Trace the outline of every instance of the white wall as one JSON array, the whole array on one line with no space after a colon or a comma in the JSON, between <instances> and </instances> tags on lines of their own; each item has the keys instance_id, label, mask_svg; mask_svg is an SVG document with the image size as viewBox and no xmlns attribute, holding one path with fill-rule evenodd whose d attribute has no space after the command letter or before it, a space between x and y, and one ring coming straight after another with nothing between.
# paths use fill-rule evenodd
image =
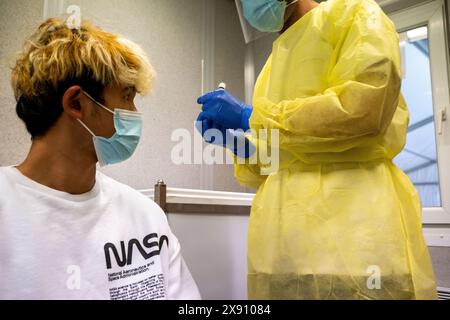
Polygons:
<instances>
[{"instance_id":1,"label":"white wall","mask_svg":"<svg viewBox=\"0 0 450 320\"><path fill-rule=\"evenodd\" d=\"M236 215L196 214L183 214L169 213L168 217L171 228L178 238L181 244L182 253L199 288L203 299L222 299L226 300L247 299L247 238L248 216Z\"/></svg>"},{"instance_id":2,"label":"white wall","mask_svg":"<svg viewBox=\"0 0 450 320\"><path fill-rule=\"evenodd\" d=\"M15 110L15 102L12 90L10 84L10 69L13 65L15 59L16 53L21 49L26 37L34 31L42 18L44 0L36 0L30 1L26 0L8 1L2 0L0 3L0 93L0 166L16 164L24 158L28 151L30 144L30 138L26 131L25 127L17 116Z\"/></svg>"}]
</instances>

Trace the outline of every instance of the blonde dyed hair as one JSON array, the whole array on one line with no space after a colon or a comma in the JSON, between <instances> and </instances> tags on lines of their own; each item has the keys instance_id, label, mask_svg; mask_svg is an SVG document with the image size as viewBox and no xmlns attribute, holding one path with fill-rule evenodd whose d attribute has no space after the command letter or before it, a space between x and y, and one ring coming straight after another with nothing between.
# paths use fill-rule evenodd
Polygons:
<instances>
[{"instance_id":1,"label":"blonde dyed hair","mask_svg":"<svg viewBox=\"0 0 450 320\"><path fill-rule=\"evenodd\" d=\"M155 74L153 68L143 50L136 44L131 41L112 33L106 32L87 21L83 20L79 29L70 29L63 20L52 18L41 24L36 31L26 42L12 70L12 85L17 102L21 98L32 100L37 97L50 95L61 90L61 86L69 79L76 79L88 76L103 87L110 85L123 85L129 87L134 87L139 94L146 95L150 90Z\"/></svg>"}]
</instances>

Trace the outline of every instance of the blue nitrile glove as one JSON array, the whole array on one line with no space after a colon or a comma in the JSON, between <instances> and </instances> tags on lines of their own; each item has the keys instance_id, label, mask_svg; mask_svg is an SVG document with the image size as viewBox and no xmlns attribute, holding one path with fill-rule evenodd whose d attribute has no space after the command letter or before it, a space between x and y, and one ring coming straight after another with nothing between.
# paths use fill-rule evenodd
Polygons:
<instances>
[{"instance_id":1,"label":"blue nitrile glove","mask_svg":"<svg viewBox=\"0 0 450 320\"><path fill-rule=\"evenodd\" d=\"M203 118L202 112L198 118L195 124L196 128L200 133L206 142L211 144L218 145L225 147L232 151L236 156L243 158L249 158L255 153L256 149L254 145L245 137L244 132L240 130L236 131L231 129L226 129L217 124L210 120ZM218 139L210 132L210 136L205 136L206 131L210 129L215 129L220 131L222 135L222 139Z\"/></svg>"},{"instance_id":2,"label":"blue nitrile glove","mask_svg":"<svg viewBox=\"0 0 450 320\"><path fill-rule=\"evenodd\" d=\"M233 139L231 140L227 140L227 148L231 150L235 155L241 158L249 158L256 152L256 148L245 136L244 131L240 130L234 130L228 129L227 132L231 132L233 137ZM232 141L231 145L228 145L228 141Z\"/></svg>"},{"instance_id":3,"label":"blue nitrile glove","mask_svg":"<svg viewBox=\"0 0 450 320\"><path fill-rule=\"evenodd\" d=\"M207 119L226 129L242 129L246 132L249 128L249 121L252 111L252 107L243 103L233 96L227 91L223 89L219 89L208 93L198 98L197 102L203 105L202 110L202 118Z\"/></svg>"},{"instance_id":4,"label":"blue nitrile glove","mask_svg":"<svg viewBox=\"0 0 450 320\"><path fill-rule=\"evenodd\" d=\"M197 130L201 135L205 142L216 145L222 146L226 146L226 141L223 141L223 138L226 138L227 132L226 133L227 130L221 127L212 121L206 118L204 118L203 112L201 112L198 117L195 123L195 126ZM209 137L205 135L207 131L213 129L215 129L220 131L222 135L222 140L218 139L217 140L215 136L212 136L212 132L210 132Z\"/></svg>"}]
</instances>

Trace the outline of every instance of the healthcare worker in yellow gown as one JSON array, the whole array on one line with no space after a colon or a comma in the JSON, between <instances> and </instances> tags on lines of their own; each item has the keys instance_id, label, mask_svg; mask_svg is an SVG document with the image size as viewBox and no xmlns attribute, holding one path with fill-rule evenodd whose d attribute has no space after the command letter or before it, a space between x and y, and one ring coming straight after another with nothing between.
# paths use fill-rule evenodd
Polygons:
<instances>
[{"instance_id":1,"label":"healthcare worker in yellow gown","mask_svg":"<svg viewBox=\"0 0 450 320\"><path fill-rule=\"evenodd\" d=\"M203 107L198 119L204 129L279 129L280 168L269 175L263 174L261 163L235 164L235 176L241 184L258 189L251 211L248 240L248 294L250 299L436 299L436 285L428 250L423 238L421 220L421 206L418 194L410 180L391 160L404 148L409 117L407 107L401 95L401 66L398 35L394 25L373 0L330 0L319 4L311 0L288 1L266 0L242 0L244 14L250 24L262 31L280 31L280 35L273 45L272 53L257 80L252 106L245 105L225 90L216 90L197 99ZM257 148L268 143L246 133L247 141ZM243 155L231 149L238 157L249 157L247 148Z\"/></svg>"}]
</instances>

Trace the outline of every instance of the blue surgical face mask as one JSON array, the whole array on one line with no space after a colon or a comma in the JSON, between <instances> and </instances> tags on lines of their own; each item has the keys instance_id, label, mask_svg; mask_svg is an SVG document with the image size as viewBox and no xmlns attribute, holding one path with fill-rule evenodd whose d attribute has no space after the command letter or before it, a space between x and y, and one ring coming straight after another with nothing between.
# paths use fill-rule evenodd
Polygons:
<instances>
[{"instance_id":1,"label":"blue surgical face mask","mask_svg":"<svg viewBox=\"0 0 450 320\"><path fill-rule=\"evenodd\" d=\"M253 27L262 32L277 32L281 31L284 25L285 21L285 16L286 8L292 4L297 2L299 0L291 1L287 6L287 1L271 0L241 0L243 5L243 9L244 15L246 19Z\"/></svg>"},{"instance_id":2,"label":"blue surgical face mask","mask_svg":"<svg viewBox=\"0 0 450 320\"><path fill-rule=\"evenodd\" d=\"M96 153L100 166L105 166L122 162L130 158L136 149L140 139L142 131L142 113L121 109L117 109L111 110L98 102L85 92L83 93L101 107L114 115L114 120L115 134L110 138L106 138L95 135L82 121L78 119L81 124L93 137L93 141Z\"/></svg>"}]
</instances>

